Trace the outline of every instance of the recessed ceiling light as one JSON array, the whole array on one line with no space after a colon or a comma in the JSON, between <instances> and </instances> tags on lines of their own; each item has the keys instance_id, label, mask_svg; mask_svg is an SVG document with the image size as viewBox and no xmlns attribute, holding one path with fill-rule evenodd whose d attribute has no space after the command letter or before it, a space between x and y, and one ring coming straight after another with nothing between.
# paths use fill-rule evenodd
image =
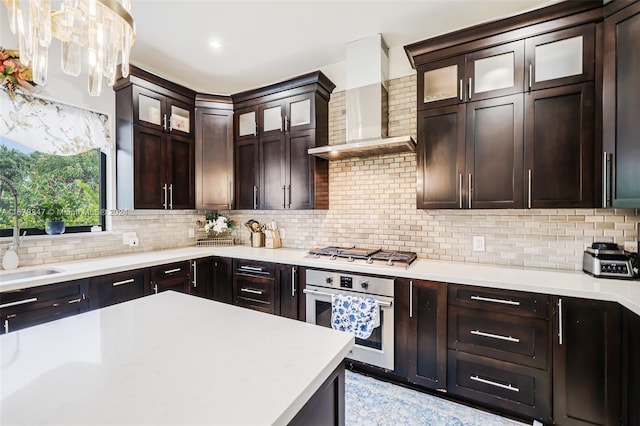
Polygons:
<instances>
[{"instance_id":1,"label":"recessed ceiling light","mask_svg":"<svg viewBox=\"0 0 640 426\"><path fill-rule=\"evenodd\" d=\"M211 47L215 49L219 49L223 46L222 45L218 40L213 40L209 43L210 47Z\"/></svg>"}]
</instances>

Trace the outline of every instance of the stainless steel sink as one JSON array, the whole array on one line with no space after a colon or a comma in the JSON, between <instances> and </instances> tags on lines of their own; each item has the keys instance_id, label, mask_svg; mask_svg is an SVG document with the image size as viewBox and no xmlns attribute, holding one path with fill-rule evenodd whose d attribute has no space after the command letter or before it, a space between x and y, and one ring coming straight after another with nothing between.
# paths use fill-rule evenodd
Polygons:
<instances>
[{"instance_id":1,"label":"stainless steel sink","mask_svg":"<svg viewBox=\"0 0 640 426\"><path fill-rule=\"evenodd\" d=\"M7 283L11 281L33 278L54 274L58 273L63 272L63 270L54 268L47 268L43 269L38 269L8 273L4 274L0 274L0 283Z\"/></svg>"}]
</instances>

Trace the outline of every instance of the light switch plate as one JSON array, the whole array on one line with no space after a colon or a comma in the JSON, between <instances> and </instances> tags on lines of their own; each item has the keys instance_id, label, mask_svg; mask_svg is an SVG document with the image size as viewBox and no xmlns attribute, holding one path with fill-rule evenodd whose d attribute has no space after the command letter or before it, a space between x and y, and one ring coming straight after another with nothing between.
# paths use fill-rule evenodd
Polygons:
<instances>
[{"instance_id":1,"label":"light switch plate","mask_svg":"<svg viewBox=\"0 0 640 426\"><path fill-rule=\"evenodd\" d=\"M473 236L473 251L480 252L484 252L485 250L485 240L484 236Z\"/></svg>"}]
</instances>

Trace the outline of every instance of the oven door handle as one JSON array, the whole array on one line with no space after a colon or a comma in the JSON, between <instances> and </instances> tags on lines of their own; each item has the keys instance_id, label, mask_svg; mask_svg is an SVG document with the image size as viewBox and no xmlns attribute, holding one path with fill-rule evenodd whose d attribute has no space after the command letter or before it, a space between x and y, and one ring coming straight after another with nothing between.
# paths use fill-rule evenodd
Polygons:
<instances>
[{"instance_id":1,"label":"oven door handle","mask_svg":"<svg viewBox=\"0 0 640 426\"><path fill-rule=\"evenodd\" d=\"M331 297L332 295L331 293L321 292L321 291L306 289L307 288L303 289L304 294L314 295L318 295ZM392 306L392 302L382 301L379 300L374 298L378 303L379 306L384 307L390 307Z\"/></svg>"}]
</instances>

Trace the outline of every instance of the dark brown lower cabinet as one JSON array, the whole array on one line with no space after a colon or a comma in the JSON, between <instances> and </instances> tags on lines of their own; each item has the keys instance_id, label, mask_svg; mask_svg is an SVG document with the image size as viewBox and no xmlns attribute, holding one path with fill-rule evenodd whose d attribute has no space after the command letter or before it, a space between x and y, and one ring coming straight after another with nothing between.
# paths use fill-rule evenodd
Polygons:
<instances>
[{"instance_id":1,"label":"dark brown lower cabinet","mask_svg":"<svg viewBox=\"0 0 640 426\"><path fill-rule=\"evenodd\" d=\"M7 333L88 311L89 307L88 293L89 289L89 279L81 279L72 281L18 290L9 291L0 293L0 320L2 324L1 334Z\"/></svg>"},{"instance_id":2,"label":"dark brown lower cabinet","mask_svg":"<svg viewBox=\"0 0 640 426\"><path fill-rule=\"evenodd\" d=\"M640 425L640 316L624 308L623 313L623 337L622 341L623 345L622 384L623 393L622 398L622 424L626 426Z\"/></svg>"},{"instance_id":3,"label":"dark brown lower cabinet","mask_svg":"<svg viewBox=\"0 0 640 426\"><path fill-rule=\"evenodd\" d=\"M213 282L213 266L214 262L213 258L202 258L191 261L191 265L192 269L191 274L191 280L189 294L205 298L212 298L213 288L212 290Z\"/></svg>"},{"instance_id":4,"label":"dark brown lower cabinet","mask_svg":"<svg viewBox=\"0 0 640 426\"><path fill-rule=\"evenodd\" d=\"M279 306L275 312L281 316L293 319L300 319L300 314L299 303L301 290L300 287L299 271L300 267L290 265L278 264L276 267L276 275L278 282L278 294ZM304 320L304 316L301 318Z\"/></svg>"},{"instance_id":5,"label":"dark brown lower cabinet","mask_svg":"<svg viewBox=\"0 0 640 426\"><path fill-rule=\"evenodd\" d=\"M565 297L554 297L555 309L554 321L553 358L553 419L556 424L565 425L619 425L621 416L621 317L620 306L616 303Z\"/></svg>"},{"instance_id":6,"label":"dark brown lower cabinet","mask_svg":"<svg viewBox=\"0 0 640 426\"><path fill-rule=\"evenodd\" d=\"M89 301L90 309L97 309L137 298L144 296L145 283L148 281L148 269L141 269L139 270L127 271L91 278L89 284Z\"/></svg>"},{"instance_id":7,"label":"dark brown lower cabinet","mask_svg":"<svg viewBox=\"0 0 640 426\"><path fill-rule=\"evenodd\" d=\"M174 263L156 266L151 267L150 274L150 285L147 291L148 294L157 293L168 290L172 290L185 293L189 293L190 285L190 272L191 266L189 261L183 261Z\"/></svg>"},{"instance_id":8,"label":"dark brown lower cabinet","mask_svg":"<svg viewBox=\"0 0 640 426\"><path fill-rule=\"evenodd\" d=\"M340 364L331 374L289 423L290 426L298 425L303 426L345 426L345 371L344 364Z\"/></svg>"},{"instance_id":9,"label":"dark brown lower cabinet","mask_svg":"<svg viewBox=\"0 0 640 426\"><path fill-rule=\"evenodd\" d=\"M250 260L234 259L233 264L233 304L267 313L276 314L275 267L273 263Z\"/></svg>"},{"instance_id":10,"label":"dark brown lower cabinet","mask_svg":"<svg viewBox=\"0 0 640 426\"><path fill-rule=\"evenodd\" d=\"M233 303L233 288L232 259L224 257L212 257L213 264L212 299L221 302L231 304Z\"/></svg>"},{"instance_id":11,"label":"dark brown lower cabinet","mask_svg":"<svg viewBox=\"0 0 640 426\"><path fill-rule=\"evenodd\" d=\"M398 334L396 340L396 375L405 373L401 370L407 368L406 375L410 382L428 388L444 391L446 387L447 374L446 357L447 283L416 280L396 279L396 330ZM402 330L407 330L405 335Z\"/></svg>"}]
</instances>

